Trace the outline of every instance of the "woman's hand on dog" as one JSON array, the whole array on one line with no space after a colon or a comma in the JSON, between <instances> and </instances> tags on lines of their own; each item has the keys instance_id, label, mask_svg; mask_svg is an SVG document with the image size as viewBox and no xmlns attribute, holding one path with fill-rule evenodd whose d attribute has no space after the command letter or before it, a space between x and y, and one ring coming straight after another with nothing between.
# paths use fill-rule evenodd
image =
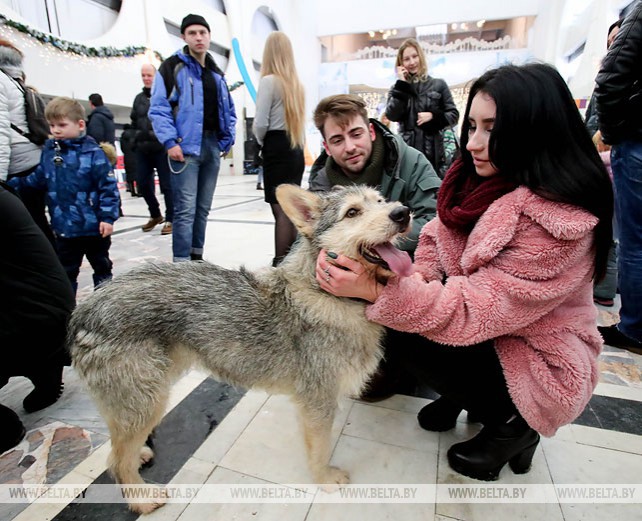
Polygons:
<instances>
[{"instance_id":1,"label":"woman's hand on dog","mask_svg":"<svg viewBox=\"0 0 642 521\"><path fill-rule=\"evenodd\" d=\"M322 289L336 296L341 297L359 298L369 302L375 302L383 288L365 269L362 264L343 255L339 255L335 258L325 250L321 250L317 258L316 271L316 279Z\"/></svg>"}]
</instances>

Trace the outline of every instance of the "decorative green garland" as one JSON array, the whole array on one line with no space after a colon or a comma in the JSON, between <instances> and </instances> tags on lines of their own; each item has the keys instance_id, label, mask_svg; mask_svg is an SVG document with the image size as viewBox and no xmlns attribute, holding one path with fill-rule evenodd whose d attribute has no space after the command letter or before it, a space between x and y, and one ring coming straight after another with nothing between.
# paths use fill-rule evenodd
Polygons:
<instances>
[{"instance_id":1,"label":"decorative green garland","mask_svg":"<svg viewBox=\"0 0 642 521\"><path fill-rule=\"evenodd\" d=\"M145 53L148 48L141 46L130 46L123 49L117 49L113 47L89 47L76 43L67 41L42 32L25 25L9 19L0 13L0 23L15 29L36 39L44 44L49 44L57 48L58 50L88 57L108 58L115 57L133 57ZM244 81L238 81L229 86L230 93L243 85ZM156 51L153 51L159 61L163 61L161 54Z\"/></svg>"},{"instance_id":2,"label":"decorative green garland","mask_svg":"<svg viewBox=\"0 0 642 521\"><path fill-rule=\"evenodd\" d=\"M63 40L52 35L41 32L23 24L19 23L9 19L0 13L0 22L23 33L27 34L44 44L49 44L61 51L88 57L108 58L113 57L133 57L145 53L148 49L142 46L130 46L123 49L117 49L113 47L89 47L76 43ZM153 51L157 58L162 62L163 59L159 52Z\"/></svg>"}]
</instances>

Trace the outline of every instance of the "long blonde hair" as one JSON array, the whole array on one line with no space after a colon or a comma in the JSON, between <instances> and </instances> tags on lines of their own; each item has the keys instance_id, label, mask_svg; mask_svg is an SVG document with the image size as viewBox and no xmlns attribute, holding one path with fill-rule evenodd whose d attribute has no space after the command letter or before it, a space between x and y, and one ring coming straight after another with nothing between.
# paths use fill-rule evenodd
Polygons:
<instances>
[{"instance_id":1,"label":"long blonde hair","mask_svg":"<svg viewBox=\"0 0 642 521\"><path fill-rule=\"evenodd\" d=\"M292 148L303 147L305 140L304 133L305 115L305 96L303 86L297 75L291 42L285 33L278 31L274 31L268 37L265 44L261 69L261 76L274 75L280 82L285 112L285 121Z\"/></svg>"}]
</instances>

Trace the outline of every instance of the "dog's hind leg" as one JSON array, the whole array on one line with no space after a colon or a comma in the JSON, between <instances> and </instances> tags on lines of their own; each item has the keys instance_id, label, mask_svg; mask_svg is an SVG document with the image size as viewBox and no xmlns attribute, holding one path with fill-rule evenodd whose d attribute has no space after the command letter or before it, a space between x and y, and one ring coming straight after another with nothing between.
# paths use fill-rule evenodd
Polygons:
<instances>
[{"instance_id":1,"label":"dog's hind leg","mask_svg":"<svg viewBox=\"0 0 642 521\"><path fill-rule=\"evenodd\" d=\"M136 422L135 426L119 423L120 418L109 417L108 424L111 436L111 442L112 448L109 465L111 473L119 484L124 487L129 484L134 485L145 485L138 468L153 457L153 451L145 442L152 431L160 422L163 416L167 402L167 393L162 398L156 402L152 411L146 411L145 417ZM133 511L140 514L148 514L165 503L162 493L149 495L155 500L142 503L133 501L128 497L129 508Z\"/></svg>"},{"instance_id":2,"label":"dog's hind leg","mask_svg":"<svg viewBox=\"0 0 642 521\"><path fill-rule=\"evenodd\" d=\"M349 483L349 474L345 471L329 465L331 453L331 431L336 409L336 404L330 407L320 408L312 407L308 404L299 404L300 411L309 466L315 482L321 485L325 491L336 491L337 485Z\"/></svg>"}]
</instances>

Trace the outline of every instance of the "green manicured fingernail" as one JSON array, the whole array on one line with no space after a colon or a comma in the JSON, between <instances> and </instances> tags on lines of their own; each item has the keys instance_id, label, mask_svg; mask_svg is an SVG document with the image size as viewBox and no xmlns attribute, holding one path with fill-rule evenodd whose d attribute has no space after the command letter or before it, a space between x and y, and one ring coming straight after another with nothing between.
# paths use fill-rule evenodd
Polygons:
<instances>
[{"instance_id":1,"label":"green manicured fingernail","mask_svg":"<svg viewBox=\"0 0 642 521\"><path fill-rule=\"evenodd\" d=\"M338 255L336 253L332 252L327 252L327 256L332 259L337 259L338 257Z\"/></svg>"}]
</instances>

